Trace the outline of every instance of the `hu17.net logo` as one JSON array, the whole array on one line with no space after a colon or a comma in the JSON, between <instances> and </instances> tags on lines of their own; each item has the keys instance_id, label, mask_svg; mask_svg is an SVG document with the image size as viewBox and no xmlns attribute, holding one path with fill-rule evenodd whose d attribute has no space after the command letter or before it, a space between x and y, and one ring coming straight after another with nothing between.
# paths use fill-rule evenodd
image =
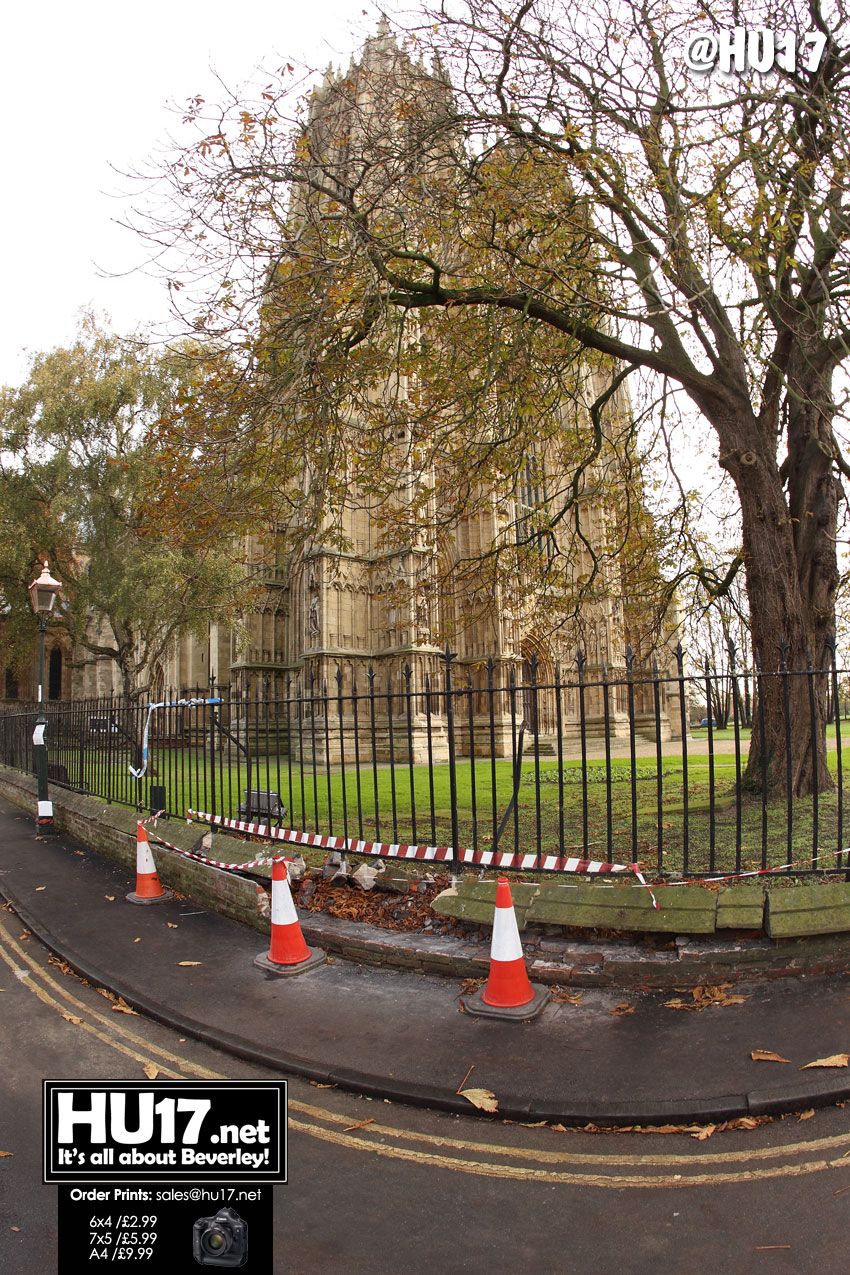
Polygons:
<instances>
[{"instance_id":1,"label":"hu17.net logo","mask_svg":"<svg viewBox=\"0 0 850 1275\"><path fill-rule=\"evenodd\" d=\"M798 36L794 31L776 32L768 28L752 28L736 27L708 33L704 32L694 34L687 39L684 49L684 61L691 71L704 74L716 69L724 74L752 72L768 73L778 69L794 74L802 69L811 73L816 71L822 60L827 42L827 35L818 31L808 32Z\"/></svg>"}]
</instances>

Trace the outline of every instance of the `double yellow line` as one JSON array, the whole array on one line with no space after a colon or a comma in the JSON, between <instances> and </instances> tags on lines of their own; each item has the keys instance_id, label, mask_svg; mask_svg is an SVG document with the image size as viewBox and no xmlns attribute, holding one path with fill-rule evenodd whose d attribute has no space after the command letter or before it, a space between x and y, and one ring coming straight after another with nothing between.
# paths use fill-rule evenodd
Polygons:
<instances>
[{"instance_id":1,"label":"double yellow line","mask_svg":"<svg viewBox=\"0 0 850 1275\"><path fill-rule=\"evenodd\" d=\"M188 1075L211 1079L225 1078L217 1073L190 1062L135 1033L120 1020L125 1017L113 1011L102 1012L76 997L68 986L59 982L27 951L25 946L11 935L7 925L0 919L0 957L15 977L27 987L43 1004L53 1009L65 1018L74 1020L74 1025L113 1049L142 1066L153 1065L167 1078L180 1078Z\"/></svg>"},{"instance_id":2,"label":"double yellow line","mask_svg":"<svg viewBox=\"0 0 850 1275\"><path fill-rule=\"evenodd\" d=\"M571 1151L568 1143L573 1134L552 1132L552 1137L565 1143L564 1149L548 1150L452 1137L385 1124L372 1119L352 1124L351 1117L289 1097L290 1130L348 1149L414 1164L479 1176L564 1185L618 1189L637 1188L662 1189L720 1185L798 1176L830 1169L850 1169L850 1131L820 1139L725 1152L708 1150L703 1143L689 1154L609 1154ZM0 920L0 957L9 969L39 1000L112 1049L143 1067L154 1065L164 1077L231 1078L175 1054L134 1032L114 1011L102 1012L79 999L68 986L55 979Z\"/></svg>"},{"instance_id":3,"label":"double yellow line","mask_svg":"<svg viewBox=\"0 0 850 1275\"><path fill-rule=\"evenodd\" d=\"M695 1151L690 1154L603 1154L516 1147L421 1133L371 1122L354 1137L344 1130L352 1120L318 1107L290 1103L290 1107L311 1116L312 1123L290 1118L290 1128L338 1145L395 1159L481 1176L555 1184L616 1189L633 1188L664 1189L727 1184L797 1176L829 1169L850 1168L850 1132L807 1142L726 1152ZM637 1166L656 1170L637 1174L622 1171ZM553 1132L553 1138L567 1139L575 1135ZM610 1171L603 1174L593 1170L600 1166ZM719 1166L706 1172L707 1166Z\"/></svg>"}]
</instances>

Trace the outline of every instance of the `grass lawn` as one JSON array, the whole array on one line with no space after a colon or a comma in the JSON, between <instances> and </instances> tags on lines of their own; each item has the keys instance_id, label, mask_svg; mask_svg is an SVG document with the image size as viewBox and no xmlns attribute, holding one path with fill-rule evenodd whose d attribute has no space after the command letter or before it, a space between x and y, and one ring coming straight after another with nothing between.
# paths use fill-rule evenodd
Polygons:
<instances>
[{"instance_id":1,"label":"grass lawn","mask_svg":"<svg viewBox=\"0 0 850 1275\"><path fill-rule=\"evenodd\" d=\"M793 802L790 810L784 797L763 810L760 798L735 797L735 753L688 754L686 782L680 750L662 757L660 783L655 758L638 758L633 779L629 758L613 758L608 771L604 761L589 762L583 779L580 760L565 761L560 783L555 759L540 759L538 785L533 757L524 760L516 805L512 808L499 843L500 849L546 854L559 852L629 863L636 858L653 871L660 863L665 872L738 871L799 861L810 867L815 847L834 852L839 843L837 792ZM385 841L452 845L453 837L451 778L448 765L406 767L366 764L326 773L283 756L253 760L250 787L276 790L289 811L284 824L298 829ZM128 757L116 757L109 768L84 757L86 786L104 796L110 783L112 799L148 808L151 783L165 786L168 810L179 816L190 808L236 817L248 779L244 764L228 766L226 756L219 757L214 788L196 750L151 752L151 772L138 786L129 774ZM457 845L489 850L513 794L513 766L509 760L460 759L456 767ZM842 750L844 774L850 766L850 747ZM831 771L836 774L835 749L829 755ZM717 732L715 739L733 738L733 732ZM68 764L70 782L76 783L75 769ZM742 740L742 760L746 761L746 741ZM833 857L818 866L835 866Z\"/></svg>"}]
</instances>

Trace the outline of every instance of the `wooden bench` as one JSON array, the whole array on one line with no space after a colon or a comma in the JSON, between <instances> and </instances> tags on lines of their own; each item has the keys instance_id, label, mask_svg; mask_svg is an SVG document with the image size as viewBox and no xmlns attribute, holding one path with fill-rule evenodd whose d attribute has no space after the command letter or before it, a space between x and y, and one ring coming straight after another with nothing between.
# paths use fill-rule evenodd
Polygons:
<instances>
[{"instance_id":1,"label":"wooden bench","mask_svg":"<svg viewBox=\"0 0 850 1275\"><path fill-rule=\"evenodd\" d=\"M252 822L257 819L276 819L280 824L286 816L287 810L280 800L278 793L272 790L244 790L244 800L239 807L239 817Z\"/></svg>"}]
</instances>

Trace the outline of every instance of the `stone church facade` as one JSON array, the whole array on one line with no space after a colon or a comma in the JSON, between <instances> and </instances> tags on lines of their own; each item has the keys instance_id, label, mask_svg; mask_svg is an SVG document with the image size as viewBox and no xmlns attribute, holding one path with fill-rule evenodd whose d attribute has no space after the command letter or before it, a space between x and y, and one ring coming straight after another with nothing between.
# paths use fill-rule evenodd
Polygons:
<instances>
[{"instance_id":1,"label":"stone church facade","mask_svg":"<svg viewBox=\"0 0 850 1275\"><path fill-rule=\"evenodd\" d=\"M319 713L325 700L343 707L343 739L353 731L350 696L376 691L378 753L385 752L390 716L404 717L405 703L386 694L412 691L414 759L425 759L425 689L430 688L431 743L438 760L445 752L445 703L438 697L445 680L445 634L450 634L453 685L468 687L472 695L476 751L487 752L493 737L498 755L509 753L518 721L524 721L548 752L559 728L566 745L577 739L582 710L589 735L604 733L603 692L596 686L604 670L612 683L625 682L627 644L638 656L634 676L641 676L640 658L650 653L649 635L636 631L614 569L606 566L606 587L584 606L572 625L553 634L537 624L533 582L494 586L487 597L441 589L438 582L451 575L452 555L473 556L488 549L497 533L496 506L459 525L439 556L420 545L389 552L383 545L371 501L352 487L340 516L347 550L313 544L294 569L288 569L259 537L248 540L246 557L257 564L261 588L255 611L245 617L240 634L213 624L206 644L188 637L177 644L156 674L153 697L208 684L211 677L249 699L294 696L323 703L298 711ZM383 23L345 75L346 94L367 111L378 110L376 85L404 81L414 68ZM118 693L118 682L107 662L83 663L66 650L61 698ZM605 462L600 460L593 489L582 509L582 533L603 553L613 534L614 505L606 498ZM332 133L339 78L329 72L313 98L308 128L318 137ZM679 700L674 684L661 684L661 732L665 739L680 734ZM615 736L628 730L625 685L616 685L608 694L609 728ZM591 685L581 701L576 688L562 690L560 706L552 689L558 667L562 685L576 682L576 651L584 652L583 680ZM637 692L636 724L654 735L655 715L651 692ZM421 66L415 67L417 83L430 82L436 99L450 90L438 67L428 76ZM575 554L570 567L577 576L590 570L587 550ZM605 387L600 373L587 374L588 393L597 396ZM663 645L657 649L662 674L672 667L671 652ZM469 727L460 727L460 752L469 751ZM369 732L360 732L361 756L369 756ZM629 412L628 400L620 393L612 410ZM525 499L518 475L517 503ZM495 692L493 711L487 694L491 685Z\"/></svg>"},{"instance_id":2,"label":"stone church facade","mask_svg":"<svg viewBox=\"0 0 850 1275\"><path fill-rule=\"evenodd\" d=\"M508 753L515 724L510 709L509 685L516 686L514 719L525 720L541 742L550 744L559 725L553 685L558 665L562 683L576 682L576 649L584 651L584 682L598 682L604 667L612 683L625 678L627 644L636 652L635 676L640 676L640 658L650 652L649 634L636 632L614 569L606 565L607 585L569 626L554 634L536 625L533 583L524 580L493 589L486 598L439 587L451 574L452 556L487 552L498 532L495 508L461 524L437 561L433 552L415 544L402 552L385 550L377 525L377 508L351 487L340 522L349 548L340 552L315 543L292 573L266 560L263 595L256 612L247 618L243 643L223 633L211 634L210 669L220 681L236 682L249 695L337 696L363 695L374 685L383 750L387 733L385 693L412 690L417 697L414 754L423 757L425 679L433 695L443 686L445 634L450 634L453 686L470 686L475 694L476 752L489 750L490 710L486 690L496 687L496 749ZM419 93L424 77L437 101L450 90L438 67L430 74L412 64L384 23L343 77L329 71L313 99L307 128L317 149L333 136L340 81L344 86L344 99L366 115L391 99L392 87L414 77ZM602 553L612 538L613 503L606 499L605 461L600 460L582 516L583 532ZM577 738L581 708L577 689L561 693L560 731L566 741ZM674 685L661 685L663 737L680 734L678 699ZM611 688L608 705L613 734L627 731L626 687ZM590 688L583 702L589 734L603 733L603 693ZM643 703L637 690L637 723L654 735L654 706L649 691ZM574 552L571 570L577 575L590 571L590 554ZM587 373L587 392L594 397L607 387L600 373ZM619 392L610 410L628 413L628 397ZM257 540L248 553L261 563L269 554ZM659 663L666 670L672 665L670 650L662 645ZM393 701L393 712L402 715L401 698ZM517 502L525 499L518 475ZM532 680L542 689L530 693Z\"/></svg>"}]
</instances>

